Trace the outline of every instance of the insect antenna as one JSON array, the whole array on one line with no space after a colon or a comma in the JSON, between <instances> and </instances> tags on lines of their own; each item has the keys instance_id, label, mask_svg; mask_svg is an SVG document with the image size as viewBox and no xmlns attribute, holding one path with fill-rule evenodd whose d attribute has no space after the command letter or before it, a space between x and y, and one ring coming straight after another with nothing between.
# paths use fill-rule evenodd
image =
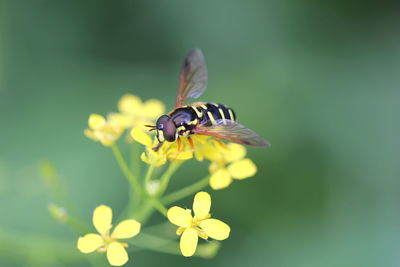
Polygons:
<instances>
[{"instance_id":1,"label":"insect antenna","mask_svg":"<svg viewBox=\"0 0 400 267\"><path fill-rule=\"evenodd\" d=\"M146 127L150 128L149 131L153 131L156 130L156 126L154 125L143 125Z\"/></svg>"}]
</instances>

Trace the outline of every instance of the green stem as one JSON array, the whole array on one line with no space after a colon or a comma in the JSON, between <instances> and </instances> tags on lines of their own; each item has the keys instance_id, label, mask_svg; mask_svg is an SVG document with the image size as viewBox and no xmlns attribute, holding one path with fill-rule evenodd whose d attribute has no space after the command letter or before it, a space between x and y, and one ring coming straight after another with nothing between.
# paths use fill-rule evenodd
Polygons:
<instances>
[{"instance_id":1,"label":"green stem","mask_svg":"<svg viewBox=\"0 0 400 267\"><path fill-rule=\"evenodd\" d=\"M135 142L133 142L130 146L131 157L130 158L130 167L134 174L134 175L140 179L141 169L141 151L139 145L139 143Z\"/></svg>"},{"instance_id":2,"label":"green stem","mask_svg":"<svg viewBox=\"0 0 400 267\"><path fill-rule=\"evenodd\" d=\"M111 145L115 157L122 171L128 180L135 194L140 195L143 193L139 182L136 176L132 173L121 152L119 148L115 142L112 146Z\"/></svg>"},{"instance_id":3,"label":"green stem","mask_svg":"<svg viewBox=\"0 0 400 267\"><path fill-rule=\"evenodd\" d=\"M178 162L171 162L168 168L165 172L160 179L160 187L156 195L157 196L161 196L165 192L167 188L169 183L172 176L180 166L181 166L182 162L176 163Z\"/></svg>"},{"instance_id":4,"label":"green stem","mask_svg":"<svg viewBox=\"0 0 400 267\"><path fill-rule=\"evenodd\" d=\"M166 207L162 204L158 198L152 198L151 200L153 205L160 213L166 217L167 217L167 211Z\"/></svg>"},{"instance_id":5,"label":"green stem","mask_svg":"<svg viewBox=\"0 0 400 267\"><path fill-rule=\"evenodd\" d=\"M145 223L152 214L154 210L154 205L148 200L146 201L145 201L139 210L134 213L133 217L143 225L145 224Z\"/></svg>"},{"instance_id":6,"label":"green stem","mask_svg":"<svg viewBox=\"0 0 400 267\"><path fill-rule=\"evenodd\" d=\"M145 190L147 187L147 186L149 183L153 174L155 167L150 165L148 168L145 178L144 184L145 186Z\"/></svg>"},{"instance_id":7,"label":"green stem","mask_svg":"<svg viewBox=\"0 0 400 267\"><path fill-rule=\"evenodd\" d=\"M193 184L181 189L170 194L161 199L161 202L165 205L167 205L171 203L193 194L199 191L208 185L209 181L209 176L204 177L204 178Z\"/></svg>"}]
</instances>

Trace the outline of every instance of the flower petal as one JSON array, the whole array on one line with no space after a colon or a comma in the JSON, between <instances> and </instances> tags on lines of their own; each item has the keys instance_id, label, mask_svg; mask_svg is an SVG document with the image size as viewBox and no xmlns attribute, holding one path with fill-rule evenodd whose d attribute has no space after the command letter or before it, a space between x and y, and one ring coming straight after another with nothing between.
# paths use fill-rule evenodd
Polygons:
<instances>
[{"instance_id":1,"label":"flower petal","mask_svg":"<svg viewBox=\"0 0 400 267\"><path fill-rule=\"evenodd\" d=\"M231 174L233 178L241 180L255 175L257 171L257 168L253 161L247 158L235 162L228 166L228 170L230 174Z\"/></svg>"},{"instance_id":2,"label":"flower petal","mask_svg":"<svg viewBox=\"0 0 400 267\"><path fill-rule=\"evenodd\" d=\"M180 240L180 249L183 256L188 257L192 256L195 252L197 247L198 239L198 235L197 230L196 230L192 228L187 228L183 233Z\"/></svg>"},{"instance_id":3,"label":"flower petal","mask_svg":"<svg viewBox=\"0 0 400 267\"><path fill-rule=\"evenodd\" d=\"M128 260L128 255L125 249L121 243L114 241L107 247L107 258L110 264L110 265L117 266L121 266L125 264Z\"/></svg>"},{"instance_id":4,"label":"flower petal","mask_svg":"<svg viewBox=\"0 0 400 267\"><path fill-rule=\"evenodd\" d=\"M128 116L124 114L118 113L112 113L107 116L109 124L115 126L115 127L119 127L123 129L127 128L132 126L132 119Z\"/></svg>"},{"instance_id":5,"label":"flower petal","mask_svg":"<svg viewBox=\"0 0 400 267\"><path fill-rule=\"evenodd\" d=\"M196 151L196 158L198 161L202 161L204 158L210 160L210 161L221 160L221 152L218 147L213 143L215 142L208 142L206 143L197 145L196 148L195 153Z\"/></svg>"},{"instance_id":6,"label":"flower petal","mask_svg":"<svg viewBox=\"0 0 400 267\"><path fill-rule=\"evenodd\" d=\"M167 160L166 155L159 152L155 152L150 148L151 149L147 149L145 153L144 151L141 155L141 160L146 163L155 167L158 167L163 165L166 164Z\"/></svg>"},{"instance_id":7,"label":"flower petal","mask_svg":"<svg viewBox=\"0 0 400 267\"><path fill-rule=\"evenodd\" d=\"M152 141L151 137L144 132L140 127L136 127L132 129L131 134L132 138L138 142L146 146L147 147L151 147L152 145Z\"/></svg>"},{"instance_id":8,"label":"flower petal","mask_svg":"<svg viewBox=\"0 0 400 267\"><path fill-rule=\"evenodd\" d=\"M106 121L104 117L98 114L90 114L88 122L89 128L93 129L97 129L102 126L105 125Z\"/></svg>"},{"instance_id":9,"label":"flower petal","mask_svg":"<svg viewBox=\"0 0 400 267\"><path fill-rule=\"evenodd\" d=\"M197 219L201 220L205 218L209 215L211 204L211 199L210 195L206 192L199 192L194 196L193 209L194 213Z\"/></svg>"},{"instance_id":10,"label":"flower petal","mask_svg":"<svg viewBox=\"0 0 400 267\"><path fill-rule=\"evenodd\" d=\"M149 99L151 100L147 100L144 104L144 114L150 118L155 119L156 119L160 116L165 113L165 108L164 104L160 101L155 99Z\"/></svg>"},{"instance_id":11,"label":"flower petal","mask_svg":"<svg viewBox=\"0 0 400 267\"><path fill-rule=\"evenodd\" d=\"M104 234L111 228L112 216L112 211L110 207L103 205L97 207L94 211L93 216L93 223L96 229L99 233L103 235Z\"/></svg>"},{"instance_id":12,"label":"flower petal","mask_svg":"<svg viewBox=\"0 0 400 267\"><path fill-rule=\"evenodd\" d=\"M143 113L143 107L142 102L140 98L134 95L130 94L127 94L122 97L121 98L118 103L118 108L121 112L126 114L129 115L135 115Z\"/></svg>"},{"instance_id":13,"label":"flower petal","mask_svg":"<svg viewBox=\"0 0 400 267\"><path fill-rule=\"evenodd\" d=\"M95 141L98 141L98 139L96 135L94 133L92 129L85 129L84 131L84 135L89 138Z\"/></svg>"},{"instance_id":14,"label":"flower petal","mask_svg":"<svg viewBox=\"0 0 400 267\"><path fill-rule=\"evenodd\" d=\"M176 206L174 206L169 209L167 213L167 216L170 222L178 226L187 228L191 226L192 220L191 211L187 209L184 209L180 207Z\"/></svg>"},{"instance_id":15,"label":"flower petal","mask_svg":"<svg viewBox=\"0 0 400 267\"><path fill-rule=\"evenodd\" d=\"M185 230L187 228L182 227L178 227L176 231L177 236L178 235L181 235Z\"/></svg>"},{"instance_id":16,"label":"flower petal","mask_svg":"<svg viewBox=\"0 0 400 267\"><path fill-rule=\"evenodd\" d=\"M202 221L201 222L200 220L199 225L208 236L216 240L223 240L229 237L230 232L230 228L228 225L221 221L216 219L207 219Z\"/></svg>"},{"instance_id":17,"label":"flower petal","mask_svg":"<svg viewBox=\"0 0 400 267\"><path fill-rule=\"evenodd\" d=\"M119 239L130 238L136 235L140 232L141 224L135 220L133 219L129 219L121 222L116 226L112 234L112 237L115 238Z\"/></svg>"},{"instance_id":18,"label":"flower petal","mask_svg":"<svg viewBox=\"0 0 400 267\"><path fill-rule=\"evenodd\" d=\"M79 237L77 244L77 248L83 253L90 253L94 251L102 245L103 241L102 237L100 235L91 233L92 234L86 234L85 236L81 237Z\"/></svg>"},{"instance_id":19,"label":"flower petal","mask_svg":"<svg viewBox=\"0 0 400 267\"><path fill-rule=\"evenodd\" d=\"M217 190L225 188L229 186L232 182L232 178L230 173L225 169L219 169L211 175L209 182L212 189Z\"/></svg>"},{"instance_id":20,"label":"flower petal","mask_svg":"<svg viewBox=\"0 0 400 267\"><path fill-rule=\"evenodd\" d=\"M227 146L226 153L224 153L224 158L226 162L231 162L244 158L246 154L246 148L242 145L233 143L229 143Z\"/></svg>"},{"instance_id":21,"label":"flower petal","mask_svg":"<svg viewBox=\"0 0 400 267\"><path fill-rule=\"evenodd\" d=\"M168 157L169 159L176 160L187 160L192 158L193 156L192 152L188 151L183 151L179 152L175 151L177 152L169 152Z\"/></svg>"}]
</instances>

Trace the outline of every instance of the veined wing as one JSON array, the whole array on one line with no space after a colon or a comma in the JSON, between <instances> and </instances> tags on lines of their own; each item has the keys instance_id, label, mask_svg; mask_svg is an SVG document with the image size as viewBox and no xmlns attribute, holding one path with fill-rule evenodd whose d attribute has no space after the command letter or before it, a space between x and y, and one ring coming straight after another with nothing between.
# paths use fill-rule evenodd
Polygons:
<instances>
[{"instance_id":1,"label":"veined wing","mask_svg":"<svg viewBox=\"0 0 400 267\"><path fill-rule=\"evenodd\" d=\"M180 77L180 81L178 93L176 100L175 107L179 107L183 105L184 101L188 98L198 98L205 90L207 85L208 77L207 67L205 61L203 54L200 49L194 49L189 52L184 61L181 70Z\"/></svg>"},{"instance_id":2,"label":"veined wing","mask_svg":"<svg viewBox=\"0 0 400 267\"><path fill-rule=\"evenodd\" d=\"M256 133L250 129L234 121L221 119L216 121L214 125L208 126L204 126L204 123L196 127L193 131L194 133L199 134L210 136L226 140L231 142L245 145L249 146L262 147L267 147L271 146L269 142Z\"/></svg>"}]
</instances>

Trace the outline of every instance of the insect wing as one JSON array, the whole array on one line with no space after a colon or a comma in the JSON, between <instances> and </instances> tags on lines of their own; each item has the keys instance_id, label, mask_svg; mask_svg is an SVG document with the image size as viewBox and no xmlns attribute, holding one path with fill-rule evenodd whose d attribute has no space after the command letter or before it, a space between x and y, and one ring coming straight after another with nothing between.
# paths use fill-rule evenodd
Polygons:
<instances>
[{"instance_id":1,"label":"insect wing","mask_svg":"<svg viewBox=\"0 0 400 267\"><path fill-rule=\"evenodd\" d=\"M195 49L190 51L186 57L181 68L179 89L177 97L175 107L180 107L184 102L187 98L198 98L205 90L207 85L208 77L207 67L205 61L203 54L200 49Z\"/></svg>"},{"instance_id":2,"label":"insect wing","mask_svg":"<svg viewBox=\"0 0 400 267\"><path fill-rule=\"evenodd\" d=\"M269 147L270 143L253 131L242 125L234 121L228 120L217 120L215 124L210 126L205 126L205 123L196 127L193 132L204 135L211 136L229 141L235 143L241 144L249 146L262 147Z\"/></svg>"}]
</instances>

